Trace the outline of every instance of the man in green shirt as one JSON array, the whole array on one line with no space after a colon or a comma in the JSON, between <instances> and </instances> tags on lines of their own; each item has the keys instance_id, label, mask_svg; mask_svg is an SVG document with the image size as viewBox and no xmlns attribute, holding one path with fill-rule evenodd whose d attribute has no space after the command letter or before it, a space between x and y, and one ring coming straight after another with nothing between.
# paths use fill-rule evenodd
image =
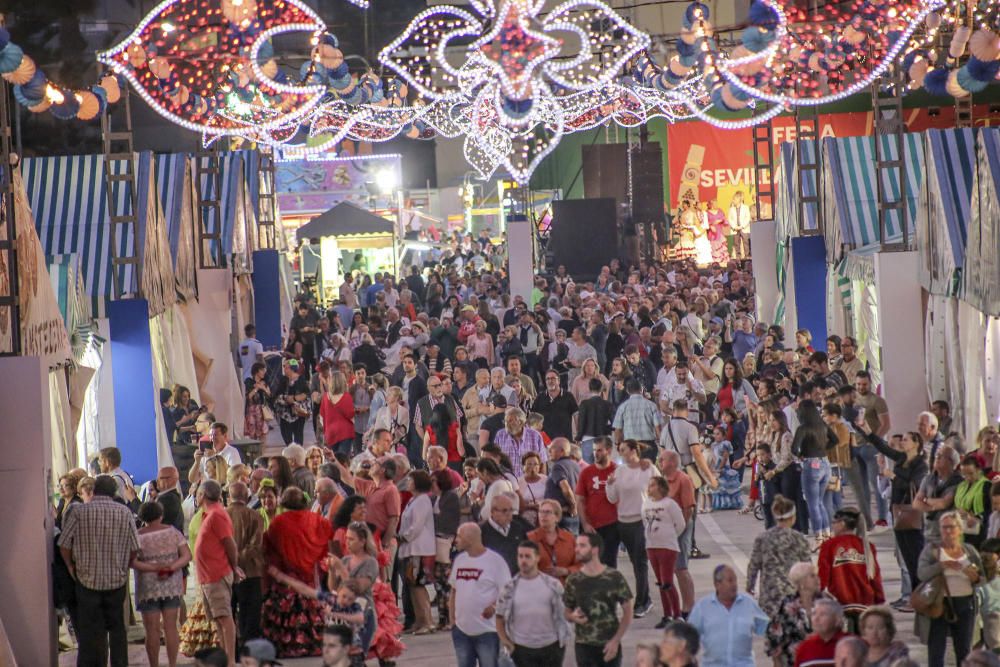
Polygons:
<instances>
[{"instance_id":1,"label":"man in green shirt","mask_svg":"<svg viewBox=\"0 0 1000 667\"><path fill-rule=\"evenodd\" d=\"M624 576L618 571L603 564L599 557L603 544L602 538L596 533L581 534L576 538L575 553L577 561L583 567L567 579L563 598L566 618L576 626L575 652L577 667L620 667L622 659L620 643L630 624L633 616L633 595ZM622 610L621 618L617 617L619 605Z\"/></svg>"}]
</instances>

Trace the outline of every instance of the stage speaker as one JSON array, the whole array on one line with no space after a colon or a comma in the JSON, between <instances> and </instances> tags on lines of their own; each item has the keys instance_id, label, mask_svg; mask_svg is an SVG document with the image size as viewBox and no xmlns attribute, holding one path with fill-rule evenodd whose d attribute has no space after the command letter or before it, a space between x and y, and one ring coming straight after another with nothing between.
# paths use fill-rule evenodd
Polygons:
<instances>
[{"instance_id":1,"label":"stage speaker","mask_svg":"<svg viewBox=\"0 0 1000 667\"><path fill-rule=\"evenodd\" d=\"M661 223L664 217L663 165L661 149L659 143L647 143L642 146L641 150L634 151L632 157L632 178L633 184L632 217L636 223Z\"/></svg>"},{"instance_id":2,"label":"stage speaker","mask_svg":"<svg viewBox=\"0 0 1000 667\"><path fill-rule=\"evenodd\" d=\"M626 144L595 144L583 147L582 154L584 185L584 195L589 198L614 198L623 203L627 203L627 189Z\"/></svg>"},{"instance_id":3,"label":"stage speaker","mask_svg":"<svg viewBox=\"0 0 1000 667\"><path fill-rule=\"evenodd\" d=\"M553 271L561 264L566 266L568 272L579 280L593 280L603 266L612 258L618 256L619 243L617 217L617 203L613 197L553 201L553 217L548 249L553 255L554 263L548 267Z\"/></svg>"}]
</instances>

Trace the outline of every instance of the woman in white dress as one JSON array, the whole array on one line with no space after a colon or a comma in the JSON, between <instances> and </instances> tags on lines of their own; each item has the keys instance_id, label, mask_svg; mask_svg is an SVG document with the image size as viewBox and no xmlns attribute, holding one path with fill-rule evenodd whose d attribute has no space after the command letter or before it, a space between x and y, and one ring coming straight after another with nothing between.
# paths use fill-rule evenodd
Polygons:
<instances>
[{"instance_id":1,"label":"woman in white dress","mask_svg":"<svg viewBox=\"0 0 1000 667\"><path fill-rule=\"evenodd\" d=\"M704 207L707 204L701 204L696 206L696 221L694 232L695 261L700 266L707 266L713 263L711 244L708 235L709 225L707 212Z\"/></svg>"}]
</instances>

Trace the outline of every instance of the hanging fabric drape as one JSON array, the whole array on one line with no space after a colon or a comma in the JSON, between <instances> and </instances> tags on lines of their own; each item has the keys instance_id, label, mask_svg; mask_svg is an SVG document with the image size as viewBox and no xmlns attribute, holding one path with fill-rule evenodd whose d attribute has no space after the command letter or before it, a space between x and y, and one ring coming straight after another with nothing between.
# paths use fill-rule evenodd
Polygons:
<instances>
[{"instance_id":1,"label":"hanging fabric drape","mask_svg":"<svg viewBox=\"0 0 1000 667\"><path fill-rule=\"evenodd\" d=\"M980 128L978 132L976 147L976 170L972 182L972 208L969 222L964 271L962 275L963 287L963 298L982 312L995 317L1000 315L1000 195L1000 128Z\"/></svg>"}]
</instances>

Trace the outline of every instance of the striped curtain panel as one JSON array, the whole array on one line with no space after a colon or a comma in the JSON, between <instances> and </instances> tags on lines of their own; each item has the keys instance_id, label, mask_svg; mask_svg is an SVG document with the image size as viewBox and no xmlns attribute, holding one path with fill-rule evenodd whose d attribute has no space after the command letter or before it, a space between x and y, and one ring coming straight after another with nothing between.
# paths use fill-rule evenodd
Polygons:
<instances>
[{"instance_id":1,"label":"striped curtain panel","mask_svg":"<svg viewBox=\"0 0 1000 667\"><path fill-rule=\"evenodd\" d=\"M927 178L922 188L916 222L919 257L919 277L921 284L931 293L952 296L960 294L967 239L968 222L971 216L973 185L975 178L975 135L971 128L964 129L930 130L926 133L924 150Z\"/></svg>"},{"instance_id":2,"label":"striped curtain panel","mask_svg":"<svg viewBox=\"0 0 1000 667\"><path fill-rule=\"evenodd\" d=\"M1000 128L983 128L978 131L976 146L976 169L972 179L971 212L962 280L963 284L962 297L980 311L995 317L1000 315L1000 195Z\"/></svg>"}]
</instances>

